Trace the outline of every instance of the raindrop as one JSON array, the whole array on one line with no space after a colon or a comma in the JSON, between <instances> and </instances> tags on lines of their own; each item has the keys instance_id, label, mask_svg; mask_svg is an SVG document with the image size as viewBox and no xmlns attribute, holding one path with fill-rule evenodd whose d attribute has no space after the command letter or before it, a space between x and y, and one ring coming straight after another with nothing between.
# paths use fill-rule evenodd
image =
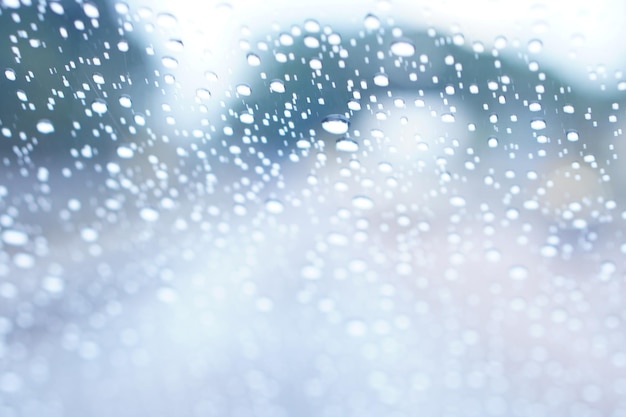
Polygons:
<instances>
[{"instance_id":1,"label":"raindrop","mask_svg":"<svg viewBox=\"0 0 626 417\"><path fill-rule=\"evenodd\" d=\"M242 96L250 96L252 91L250 86L246 84L240 84L236 86L236 93Z\"/></svg>"},{"instance_id":2,"label":"raindrop","mask_svg":"<svg viewBox=\"0 0 626 417\"><path fill-rule=\"evenodd\" d=\"M316 21L312 19L308 19L304 24L304 28L307 32L311 33L315 33L319 32L321 28L320 24Z\"/></svg>"},{"instance_id":3,"label":"raindrop","mask_svg":"<svg viewBox=\"0 0 626 417\"><path fill-rule=\"evenodd\" d=\"M123 107L128 108L132 107L132 103L131 99L129 95L121 95L119 99L119 104Z\"/></svg>"},{"instance_id":4,"label":"raindrop","mask_svg":"<svg viewBox=\"0 0 626 417\"><path fill-rule=\"evenodd\" d=\"M45 276L42 281L42 288L51 293L56 294L61 293L64 289L65 285L64 282L61 278L54 276Z\"/></svg>"},{"instance_id":5,"label":"raindrop","mask_svg":"<svg viewBox=\"0 0 626 417\"><path fill-rule=\"evenodd\" d=\"M294 40L292 36L286 33L284 33L279 36L279 41L281 45L286 46L292 46L294 42Z\"/></svg>"},{"instance_id":6,"label":"raindrop","mask_svg":"<svg viewBox=\"0 0 626 417\"><path fill-rule=\"evenodd\" d=\"M344 246L348 244L349 243L349 239L343 234L339 233L330 233L327 238L328 243L335 246Z\"/></svg>"},{"instance_id":7,"label":"raindrop","mask_svg":"<svg viewBox=\"0 0 626 417\"><path fill-rule=\"evenodd\" d=\"M92 3L88 2L83 4L83 9L87 17L95 19L99 18L100 15L97 6Z\"/></svg>"},{"instance_id":8,"label":"raindrop","mask_svg":"<svg viewBox=\"0 0 626 417\"><path fill-rule=\"evenodd\" d=\"M202 100L207 100L211 98L211 94L210 91L204 88L200 88L196 90L196 96Z\"/></svg>"},{"instance_id":9,"label":"raindrop","mask_svg":"<svg viewBox=\"0 0 626 417\"><path fill-rule=\"evenodd\" d=\"M563 106L563 110L564 112L569 114L573 114L575 110L573 105L569 104Z\"/></svg>"},{"instance_id":10,"label":"raindrop","mask_svg":"<svg viewBox=\"0 0 626 417\"><path fill-rule=\"evenodd\" d=\"M261 60L259 56L255 54L251 53L250 52L247 56L247 61L249 65L254 66L258 66L261 64Z\"/></svg>"},{"instance_id":11,"label":"raindrop","mask_svg":"<svg viewBox=\"0 0 626 417\"><path fill-rule=\"evenodd\" d=\"M390 49L392 53L397 56L404 57L409 57L414 55L416 51L415 45L409 41L405 40L397 41L392 43Z\"/></svg>"},{"instance_id":12,"label":"raindrop","mask_svg":"<svg viewBox=\"0 0 626 417\"><path fill-rule=\"evenodd\" d=\"M25 253L18 253L14 256L13 260L14 264L18 267L23 269L27 269L32 268L35 264L35 259L33 255Z\"/></svg>"},{"instance_id":13,"label":"raindrop","mask_svg":"<svg viewBox=\"0 0 626 417\"><path fill-rule=\"evenodd\" d=\"M545 245L540 248L540 253L543 257L550 258L555 257L558 253L558 251L554 246L550 245Z\"/></svg>"},{"instance_id":14,"label":"raindrop","mask_svg":"<svg viewBox=\"0 0 626 417\"><path fill-rule=\"evenodd\" d=\"M350 320L346 325L346 331L350 336L355 337L360 337L364 336L367 332L367 326L363 321L359 320Z\"/></svg>"},{"instance_id":15,"label":"raindrop","mask_svg":"<svg viewBox=\"0 0 626 417\"><path fill-rule=\"evenodd\" d=\"M449 199L450 204L454 207L464 207L466 204L466 202L464 198L459 196L454 196Z\"/></svg>"},{"instance_id":16,"label":"raindrop","mask_svg":"<svg viewBox=\"0 0 626 417\"><path fill-rule=\"evenodd\" d=\"M50 9L55 13L59 15L63 15L64 14L64 10L63 6L60 1L54 1L49 3Z\"/></svg>"},{"instance_id":17,"label":"raindrop","mask_svg":"<svg viewBox=\"0 0 626 417\"><path fill-rule=\"evenodd\" d=\"M453 35L453 41L454 45L461 46L463 46L465 43L465 38L463 34L458 33Z\"/></svg>"},{"instance_id":18,"label":"raindrop","mask_svg":"<svg viewBox=\"0 0 626 417\"><path fill-rule=\"evenodd\" d=\"M125 159L129 159L133 157L134 155L134 151L130 148L126 146L121 146L117 148L117 153L119 157Z\"/></svg>"},{"instance_id":19,"label":"raindrop","mask_svg":"<svg viewBox=\"0 0 626 417\"><path fill-rule=\"evenodd\" d=\"M265 207L267 211L273 214L279 214L283 212L284 211L284 207L283 203L279 200L275 199L268 199L265 203Z\"/></svg>"},{"instance_id":20,"label":"raindrop","mask_svg":"<svg viewBox=\"0 0 626 417\"><path fill-rule=\"evenodd\" d=\"M357 111L361 110L361 105L358 100L350 100L348 103L348 108L353 111Z\"/></svg>"},{"instance_id":21,"label":"raindrop","mask_svg":"<svg viewBox=\"0 0 626 417\"><path fill-rule=\"evenodd\" d=\"M312 36L308 36L304 38L304 44L309 48L318 48L320 45L320 43L318 39Z\"/></svg>"},{"instance_id":22,"label":"raindrop","mask_svg":"<svg viewBox=\"0 0 626 417\"><path fill-rule=\"evenodd\" d=\"M86 242L95 242L98 238L99 234L98 233L95 229L88 227L86 227L80 231L81 238Z\"/></svg>"},{"instance_id":23,"label":"raindrop","mask_svg":"<svg viewBox=\"0 0 626 417\"><path fill-rule=\"evenodd\" d=\"M364 21L364 25L367 29L372 30L376 30L380 28L381 24L381 23L378 17L372 14L368 14L365 18Z\"/></svg>"},{"instance_id":24,"label":"raindrop","mask_svg":"<svg viewBox=\"0 0 626 417\"><path fill-rule=\"evenodd\" d=\"M17 246L21 246L25 245L28 241L28 235L21 231L10 229L11 230L6 230L2 232L2 241L8 245Z\"/></svg>"},{"instance_id":25,"label":"raindrop","mask_svg":"<svg viewBox=\"0 0 626 417\"><path fill-rule=\"evenodd\" d=\"M16 74L14 70L10 68L6 68L8 69L5 69L5 76L8 80L13 81L17 80L16 79Z\"/></svg>"},{"instance_id":26,"label":"raindrop","mask_svg":"<svg viewBox=\"0 0 626 417\"><path fill-rule=\"evenodd\" d=\"M154 222L158 220L159 216L159 212L156 210L152 208L147 207L142 209L141 209L139 213L140 217L145 221L150 222Z\"/></svg>"},{"instance_id":27,"label":"raindrop","mask_svg":"<svg viewBox=\"0 0 626 417\"><path fill-rule=\"evenodd\" d=\"M349 119L342 115L338 114L332 114L325 117L322 121L322 125L323 129L332 134L341 135L347 133L350 124Z\"/></svg>"},{"instance_id":28,"label":"raindrop","mask_svg":"<svg viewBox=\"0 0 626 417\"><path fill-rule=\"evenodd\" d=\"M177 59L174 58L169 56L165 56L163 57L162 57L161 61L164 67L170 69L174 69L178 67L178 63Z\"/></svg>"},{"instance_id":29,"label":"raindrop","mask_svg":"<svg viewBox=\"0 0 626 417\"><path fill-rule=\"evenodd\" d=\"M94 83L101 85L105 83L104 77L102 74L98 73L94 73L92 77Z\"/></svg>"},{"instance_id":30,"label":"raindrop","mask_svg":"<svg viewBox=\"0 0 626 417\"><path fill-rule=\"evenodd\" d=\"M566 135L568 141L575 142L579 140L579 136L578 132L574 130L571 130L567 132Z\"/></svg>"},{"instance_id":31,"label":"raindrop","mask_svg":"<svg viewBox=\"0 0 626 417\"><path fill-rule=\"evenodd\" d=\"M306 265L308 266L304 266L301 270L301 276L306 279L312 280L316 280L320 278L321 278L321 273L320 269L315 266L311 265Z\"/></svg>"},{"instance_id":32,"label":"raindrop","mask_svg":"<svg viewBox=\"0 0 626 417\"><path fill-rule=\"evenodd\" d=\"M489 147L492 148L494 148L498 146L498 139L494 137L490 137L487 142Z\"/></svg>"},{"instance_id":33,"label":"raindrop","mask_svg":"<svg viewBox=\"0 0 626 417\"><path fill-rule=\"evenodd\" d=\"M166 47L171 50L175 52L179 52L183 50L184 50L184 45L182 41L178 39L171 39L166 43Z\"/></svg>"},{"instance_id":34,"label":"raindrop","mask_svg":"<svg viewBox=\"0 0 626 417\"><path fill-rule=\"evenodd\" d=\"M533 119L530 124L532 129L536 130L540 130L545 129L547 125L546 124L545 120L541 119Z\"/></svg>"},{"instance_id":35,"label":"raindrop","mask_svg":"<svg viewBox=\"0 0 626 417\"><path fill-rule=\"evenodd\" d=\"M363 210L369 210L373 208L374 207L374 203L372 199L366 196L356 196L352 198L352 204L355 208Z\"/></svg>"},{"instance_id":36,"label":"raindrop","mask_svg":"<svg viewBox=\"0 0 626 417\"><path fill-rule=\"evenodd\" d=\"M519 265L514 265L516 266L512 266L509 270L509 277L514 280L523 280L527 278L528 274L528 270L525 266Z\"/></svg>"},{"instance_id":37,"label":"raindrop","mask_svg":"<svg viewBox=\"0 0 626 417\"><path fill-rule=\"evenodd\" d=\"M278 93L283 93L286 91L285 86L283 81L276 79L277 80L273 80L270 84L270 91Z\"/></svg>"},{"instance_id":38,"label":"raindrop","mask_svg":"<svg viewBox=\"0 0 626 417\"><path fill-rule=\"evenodd\" d=\"M129 46L128 42L124 41L121 41L117 43L118 50L121 52L126 52L129 50Z\"/></svg>"},{"instance_id":39,"label":"raindrop","mask_svg":"<svg viewBox=\"0 0 626 417\"><path fill-rule=\"evenodd\" d=\"M375 85L382 87L387 87L389 84L389 80L387 75L383 73L379 73L374 76L373 80Z\"/></svg>"},{"instance_id":40,"label":"raindrop","mask_svg":"<svg viewBox=\"0 0 626 417\"><path fill-rule=\"evenodd\" d=\"M445 113L441 115L441 118L442 122L447 123L452 123L455 121L455 117L453 114L449 113Z\"/></svg>"},{"instance_id":41,"label":"raindrop","mask_svg":"<svg viewBox=\"0 0 626 417\"><path fill-rule=\"evenodd\" d=\"M176 26L178 22L177 23L177 18L173 15L169 13L160 13L157 17L157 21L158 25L164 28L172 28Z\"/></svg>"},{"instance_id":42,"label":"raindrop","mask_svg":"<svg viewBox=\"0 0 626 417\"><path fill-rule=\"evenodd\" d=\"M246 112L243 113L239 115L241 116L239 118L242 123L246 124L250 124L254 123L254 115L250 113Z\"/></svg>"},{"instance_id":43,"label":"raindrop","mask_svg":"<svg viewBox=\"0 0 626 417\"><path fill-rule=\"evenodd\" d=\"M536 39L535 39L528 41L528 51L535 54L541 52L543 48L543 44L540 40Z\"/></svg>"},{"instance_id":44,"label":"raindrop","mask_svg":"<svg viewBox=\"0 0 626 417\"><path fill-rule=\"evenodd\" d=\"M91 109L96 113L101 115L107 112L108 109L106 101L105 101L101 99L97 99L93 101L91 105Z\"/></svg>"},{"instance_id":45,"label":"raindrop","mask_svg":"<svg viewBox=\"0 0 626 417\"><path fill-rule=\"evenodd\" d=\"M314 58L310 60L309 63L310 68L314 70L318 70L322 69L322 61L316 58Z\"/></svg>"},{"instance_id":46,"label":"raindrop","mask_svg":"<svg viewBox=\"0 0 626 417\"><path fill-rule=\"evenodd\" d=\"M347 138L341 138L336 141L336 147L337 151L348 152L357 152L359 148L359 146L357 142L351 139Z\"/></svg>"},{"instance_id":47,"label":"raindrop","mask_svg":"<svg viewBox=\"0 0 626 417\"><path fill-rule=\"evenodd\" d=\"M493 46L497 49L502 49L506 48L506 45L508 41L504 36L498 36L494 41Z\"/></svg>"},{"instance_id":48,"label":"raindrop","mask_svg":"<svg viewBox=\"0 0 626 417\"><path fill-rule=\"evenodd\" d=\"M49 134L53 132L55 130L53 125L51 121L47 119L43 119L39 120L36 126L37 130L41 133L44 134Z\"/></svg>"}]
</instances>

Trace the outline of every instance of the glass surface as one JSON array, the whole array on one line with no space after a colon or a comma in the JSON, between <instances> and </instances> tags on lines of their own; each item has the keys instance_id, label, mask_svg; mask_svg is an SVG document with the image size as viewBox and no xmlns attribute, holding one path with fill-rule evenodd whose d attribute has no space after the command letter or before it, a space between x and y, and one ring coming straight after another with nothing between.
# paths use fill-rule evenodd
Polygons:
<instances>
[{"instance_id":1,"label":"glass surface","mask_svg":"<svg viewBox=\"0 0 626 417\"><path fill-rule=\"evenodd\" d=\"M626 6L620 1L572 2L254 1L60 1L0 0L0 417L155 416L395 416L626 416L626 235L624 119Z\"/></svg>"}]
</instances>

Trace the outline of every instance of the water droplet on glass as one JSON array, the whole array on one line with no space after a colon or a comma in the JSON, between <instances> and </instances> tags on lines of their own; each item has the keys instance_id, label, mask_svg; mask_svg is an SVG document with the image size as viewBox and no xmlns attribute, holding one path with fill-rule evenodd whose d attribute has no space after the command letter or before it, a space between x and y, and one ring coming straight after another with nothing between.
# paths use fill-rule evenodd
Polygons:
<instances>
[{"instance_id":1,"label":"water droplet on glass","mask_svg":"<svg viewBox=\"0 0 626 417\"><path fill-rule=\"evenodd\" d=\"M279 43L284 46L292 46L294 42L294 40L292 36L286 33L284 33L279 36Z\"/></svg>"},{"instance_id":2,"label":"water droplet on glass","mask_svg":"<svg viewBox=\"0 0 626 417\"><path fill-rule=\"evenodd\" d=\"M92 3L88 2L83 4L83 10L87 17L95 19L99 18L99 11L96 5Z\"/></svg>"},{"instance_id":3,"label":"water droplet on glass","mask_svg":"<svg viewBox=\"0 0 626 417\"><path fill-rule=\"evenodd\" d=\"M546 124L545 120L541 119L533 119L530 124L532 129L536 130L540 130L545 129L547 125Z\"/></svg>"},{"instance_id":4,"label":"water droplet on glass","mask_svg":"<svg viewBox=\"0 0 626 417\"><path fill-rule=\"evenodd\" d=\"M25 245L28 241L28 235L22 231L9 229L11 230L6 230L2 232L2 240L5 244L15 246L21 246Z\"/></svg>"},{"instance_id":5,"label":"water droplet on glass","mask_svg":"<svg viewBox=\"0 0 626 417\"><path fill-rule=\"evenodd\" d=\"M306 36L304 39L304 44L309 48L318 48L320 45L320 43L318 39L312 36Z\"/></svg>"},{"instance_id":6,"label":"water droplet on glass","mask_svg":"<svg viewBox=\"0 0 626 417\"><path fill-rule=\"evenodd\" d=\"M105 83L104 77L102 74L98 73L94 73L92 77L94 83L101 85Z\"/></svg>"},{"instance_id":7,"label":"water droplet on glass","mask_svg":"<svg viewBox=\"0 0 626 417\"><path fill-rule=\"evenodd\" d=\"M242 123L246 124L250 124L254 123L254 115L250 113L246 112L243 113L239 115L241 116L239 118Z\"/></svg>"},{"instance_id":8,"label":"water droplet on glass","mask_svg":"<svg viewBox=\"0 0 626 417\"><path fill-rule=\"evenodd\" d=\"M537 53L541 52L543 48L543 44L541 41L537 39L533 39L528 42L528 51L531 53Z\"/></svg>"},{"instance_id":9,"label":"water droplet on glass","mask_svg":"<svg viewBox=\"0 0 626 417\"><path fill-rule=\"evenodd\" d=\"M13 81L17 80L16 79L16 74L14 70L10 68L6 68L8 69L5 69L5 76L8 80Z\"/></svg>"},{"instance_id":10,"label":"water droplet on glass","mask_svg":"<svg viewBox=\"0 0 626 417\"><path fill-rule=\"evenodd\" d=\"M284 210L284 206L282 202L276 199L268 199L265 203L265 207L267 211L273 214L279 214L283 212Z\"/></svg>"},{"instance_id":11,"label":"water droplet on glass","mask_svg":"<svg viewBox=\"0 0 626 417\"><path fill-rule=\"evenodd\" d=\"M306 279L312 280L316 280L320 278L321 278L321 273L320 269L315 266L311 265L306 265L308 266L304 266L301 270L301 276Z\"/></svg>"},{"instance_id":12,"label":"water droplet on glass","mask_svg":"<svg viewBox=\"0 0 626 417\"><path fill-rule=\"evenodd\" d=\"M352 204L355 208L363 210L369 210L373 208L374 207L374 203L372 199L366 196L356 196L352 198Z\"/></svg>"},{"instance_id":13,"label":"water droplet on glass","mask_svg":"<svg viewBox=\"0 0 626 417\"><path fill-rule=\"evenodd\" d=\"M105 101L101 99L97 99L93 101L91 105L91 109L96 113L101 115L107 112L108 109L106 101Z\"/></svg>"},{"instance_id":14,"label":"water droplet on glass","mask_svg":"<svg viewBox=\"0 0 626 417\"><path fill-rule=\"evenodd\" d=\"M178 60L173 57L169 56L166 56L162 57L161 61L164 67L170 69L174 69L178 67Z\"/></svg>"},{"instance_id":15,"label":"water droplet on glass","mask_svg":"<svg viewBox=\"0 0 626 417\"><path fill-rule=\"evenodd\" d=\"M168 29L168 28L172 28L176 26L178 22L176 16L170 13L159 13L157 17L157 24L162 27Z\"/></svg>"},{"instance_id":16,"label":"water droplet on glass","mask_svg":"<svg viewBox=\"0 0 626 417\"><path fill-rule=\"evenodd\" d=\"M514 280L523 280L527 278L528 274L528 270L525 266L519 265L514 265L516 266L512 266L509 270L509 277Z\"/></svg>"},{"instance_id":17,"label":"water droplet on glass","mask_svg":"<svg viewBox=\"0 0 626 417\"><path fill-rule=\"evenodd\" d=\"M236 93L242 96L250 96L252 91L250 86L246 84L240 84L236 86Z\"/></svg>"},{"instance_id":18,"label":"water droplet on glass","mask_svg":"<svg viewBox=\"0 0 626 417\"><path fill-rule=\"evenodd\" d=\"M166 46L169 50L176 52L180 52L180 51L184 50L184 46L183 42L179 39L171 39L167 41Z\"/></svg>"},{"instance_id":19,"label":"water droplet on glass","mask_svg":"<svg viewBox=\"0 0 626 417\"><path fill-rule=\"evenodd\" d=\"M490 137L487 142L489 147L492 148L494 148L498 146L498 139L494 137Z\"/></svg>"},{"instance_id":20,"label":"water droplet on glass","mask_svg":"<svg viewBox=\"0 0 626 417\"><path fill-rule=\"evenodd\" d=\"M383 73L379 73L374 76L373 80L375 85L382 87L387 87L389 84L389 80L387 75Z\"/></svg>"},{"instance_id":21,"label":"water droplet on glass","mask_svg":"<svg viewBox=\"0 0 626 417\"><path fill-rule=\"evenodd\" d=\"M323 65L322 66L322 61L316 58L314 58L310 60L309 63L310 68L314 70L318 70L322 69Z\"/></svg>"},{"instance_id":22,"label":"water droplet on glass","mask_svg":"<svg viewBox=\"0 0 626 417\"><path fill-rule=\"evenodd\" d=\"M123 107L128 108L132 107L132 101L129 95L121 95L119 99L119 104Z\"/></svg>"},{"instance_id":23,"label":"water droplet on glass","mask_svg":"<svg viewBox=\"0 0 626 417\"><path fill-rule=\"evenodd\" d=\"M348 103L348 108L353 111L357 111L361 110L361 105L358 100L350 100Z\"/></svg>"},{"instance_id":24,"label":"water droplet on glass","mask_svg":"<svg viewBox=\"0 0 626 417\"><path fill-rule=\"evenodd\" d=\"M51 121L47 119L43 119L39 120L36 126L37 130L41 133L44 134L49 134L53 132L55 130L53 125Z\"/></svg>"},{"instance_id":25,"label":"water droplet on glass","mask_svg":"<svg viewBox=\"0 0 626 417\"><path fill-rule=\"evenodd\" d=\"M273 80L270 84L270 90L273 92L279 93L283 93L286 91L285 86L283 81L276 79L277 80Z\"/></svg>"},{"instance_id":26,"label":"water droplet on glass","mask_svg":"<svg viewBox=\"0 0 626 417\"><path fill-rule=\"evenodd\" d=\"M336 147L337 151L348 152L357 152L359 148L359 146L357 142L351 139L347 138L341 138L336 141Z\"/></svg>"},{"instance_id":27,"label":"water droplet on glass","mask_svg":"<svg viewBox=\"0 0 626 417\"><path fill-rule=\"evenodd\" d=\"M381 23L378 17L372 14L368 14L365 18L364 21L364 25L367 29L372 30L376 30L380 28L381 24Z\"/></svg>"},{"instance_id":28,"label":"water droplet on glass","mask_svg":"<svg viewBox=\"0 0 626 417\"><path fill-rule=\"evenodd\" d=\"M64 14L64 10L63 6L60 1L54 1L49 3L50 9L55 13L59 15L63 15Z\"/></svg>"},{"instance_id":29,"label":"water droplet on glass","mask_svg":"<svg viewBox=\"0 0 626 417\"><path fill-rule=\"evenodd\" d=\"M449 201L452 206L457 207L464 207L466 204L466 202L464 198L459 196L452 196Z\"/></svg>"},{"instance_id":30,"label":"water droplet on glass","mask_svg":"<svg viewBox=\"0 0 626 417\"><path fill-rule=\"evenodd\" d=\"M119 41L117 44L118 50L121 52L127 52L129 49L129 45L127 41Z\"/></svg>"},{"instance_id":31,"label":"water droplet on glass","mask_svg":"<svg viewBox=\"0 0 626 417\"><path fill-rule=\"evenodd\" d=\"M336 114L332 114L325 117L322 121L322 125L323 129L330 133L339 135L347 133L350 124L349 119L342 115Z\"/></svg>"},{"instance_id":32,"label":"water droplet on glass","mask_svg":"<svg viewBox=\"0 0 626 417\"><path fill-rule=\"evenodd\" d=\"M453 40L453 44L459 46L463 46L465 43L465 38L463 34L459 33L455 34L454 33L452 40Z\"/></svg>"},{"instance_id":33,"label":"water droplet on glass","mask_svg":"<svg viewBox=\"0 0 626 417\"><path fill-rule=\"evenodd\" d=\"M445 113L441 115L441 118L442 122L447 123L452 123L455 121L455 117L453 114L449 113Z\"/></svg>"},{"instance_id":34,"label":"water droplet on glass","mask_svg":"<svg viewBox=\"0 0 626 417\"><path fill-rule=\"evenodd\" d=\"M540 250L540 254L544 257L549 258L555 257L558 253L558 251L554 246L548 245L543 245Z\"/></svg>"},{"instance_id":35,"label":"water droplet on glass","mask_svg":"<svg viewBox=\"0 0 626 417\"><path fill-rule=\"evenodd\" d=\"M152 208L147 207L142 209L141 209L139 213L140 217L145 221L150 222L154 222L158 220L159 216L159 212L156 210Z\"/></svg>"},{"instance_id":36,"label":"water droplet on glass","mask_svg":"<svg viewBox=\"0 0 626 417\"><path fill-rule=\"evenodd\" d=\"M346 331L350 336L355 337L360 337L364 336L367 332L367 327L365 323L361 320L350 320L346 325Z\"/></svg>"},{"instance_id":37,"label":"water droplet on glass","mask_svg":"<svg viewBox=\"0 0 626 417\"><path fill-rule=\"evenodd\" d=\"M94 242L98 239L99 235L99 234L95 229L88 227L81 229L80 234L81 238L86 242Z\"/></svg>"},{"instance_id":38,"label":"water droplet on glass","mask_svg":"<svg viewBox=\"0 0 626 417\"><path fill-rule=\"evenodd\" d=\"M202 100L207 100L211 98L211 94L210 91L204 88L200 88L196 90L196 96Z\"/></svg>"},{"instance_id":39,"label":"water droplet on glass","mask_svg":"<svg viewBox=\"0 0 626 417\"><path fill-rule=\"evenodd\" d=\"M566 133L566 137L568 141L575 142L579 140L579 136L578 132L574 130L571 130Z\"/></svg>"},{"instance_id":40,"label":"water droplet on glass","mask_svg":"<svg viewBox=\"0 0 626 417\"><path fill-rule=\"evenodd\" d=\"M573 105L569 104L563 106L563 110L564 112L569 114L573 114L575 110Z\"/></svg>"},{"instance_id":41,"label":"water droplet on glass","mask_svg":"<svg viewBox=\"0 0 626 417\"><path fill-rule=\"evenodd\" d=\"M134 155L134 151L130 148L126 146L121 146L117 148L117 153L119 157L125 159L129 159L133 157Z\"/></svg>"},{"instance_id":42,"label":"water droplet on glass","mask_svg":"<svg viewBox=\"0 0 626 417\"><path fill-rule=\"evenodd\" d=\"M405 40L397 41L392 43L390 49L392 53L397 56L404 57L409 57L414 55L416 51L415 45L409 41Z\"/></svg>"},{"instance_id":43,"label":"water droplet on glass","mask_svg":"<svg viewBox=\"0 0 626 417\"><path fill-rule=\"evenodd\" d=\"M247 61L249 65L254 66L258 66L261 64L261 60L259 56L255 54L251 53L250 52L247 56Z\"/></svg>"}]
</instances>

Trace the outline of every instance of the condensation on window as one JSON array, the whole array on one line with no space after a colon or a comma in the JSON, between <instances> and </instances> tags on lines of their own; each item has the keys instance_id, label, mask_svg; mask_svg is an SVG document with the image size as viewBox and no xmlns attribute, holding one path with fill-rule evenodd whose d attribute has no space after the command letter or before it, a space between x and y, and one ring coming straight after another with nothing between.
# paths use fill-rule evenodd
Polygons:
<instances>
[{"instance_id":1,"label":"condensation on window","mask_svg":"<svg viewBox=\"0 0 626 417\"><path fill-rule=\"evenodd\" d=\"M128 416L416 416L626 416L626 302L625 298L626 208L623 122L626 60L623 48L625 5L612 1L559 3L429 2L233 2L62 1L0 0L0 417Z\"/></svg>"}]
</instances>

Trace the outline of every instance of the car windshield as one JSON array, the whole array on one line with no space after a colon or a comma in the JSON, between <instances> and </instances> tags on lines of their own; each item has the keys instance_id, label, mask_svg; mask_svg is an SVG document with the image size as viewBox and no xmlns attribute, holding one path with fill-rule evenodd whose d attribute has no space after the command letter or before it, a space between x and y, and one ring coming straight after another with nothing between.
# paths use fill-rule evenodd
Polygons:
<instances>
[{"instance_id":1,"label":"car windshield","mask_svg":"<svg viewBox=\"0 0 626 417\"><path fill-rule=\"evenodd\" d=\"M626 416L626 302L625 298L626 206L622 108L626 89L626 6L620 1L528 2L313 1L64 1L0 0L0 417L209 416L549 416Z\"/></svg>"}]
</instances>

